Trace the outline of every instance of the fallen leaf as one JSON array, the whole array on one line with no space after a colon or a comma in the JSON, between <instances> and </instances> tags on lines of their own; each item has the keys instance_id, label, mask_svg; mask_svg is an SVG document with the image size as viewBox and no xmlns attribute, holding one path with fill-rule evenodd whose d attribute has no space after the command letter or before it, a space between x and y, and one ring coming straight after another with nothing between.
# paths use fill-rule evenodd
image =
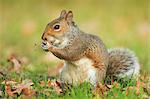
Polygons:
<instances>
[{"instance_id":1,"label":"fallen leaf","mask_svg":"<svg viewBox=\"0 0 150 99\"><path fill-rule=\"evenodd\" d=\"M106 98L107 92L109 90L108 86L104 85L100 83L98 84L97 85L94 90L93 93L96 97L100 95L101 96L104 98Z\"/></svg>"},{"instance_id":2,"label":"fallen leaf","mask_svg":"<svg viewBox=\"0 0 150 99\"><path fill-rule=\"evenodd\" d=\"M28 96L32 96L36 94L36 92L35 91L30 89L31 88L23 88L22 91L23 94Z\"/></svg>"},{"instance_id":3,"label":"fallen leaf","mask_svg":"<svg viewBox=\"0 0 150 99\"><path fill-rule=\"evenodd\" d=\"M51 87L52 85L52 81L50 80L48 80L48 87Z\"/></svg>"},{"instance_id":4,"label":"fallen leaf","mask_svg":"<svg viewBox=\"0 0 150 99\"><path fill-rule=\"evenodd\" d=\"M5 88L7 94L12 97L15 96L15 93L13 93L10 85L6 85Z\"/></svg>"},{"instance_id":5,"label":"fallen leaf","mask_svg":"<svg viewBox=\"0 0 150 99\"><path fill-rule=\"evenodd\" d=\"M130 86L126 88L126 96L128 96L131 91L135 90L135 87L131 86Z\"/></svg>"},{"instance_id":6,"label":"fallen leaf","mask_svg":"<svg viewBox=\"0 0 150 99\"><path fill-rule=\"evenodd\" d=\"M58 94L63 92L62 88L61 87L61 82L56 80L48 80L47 83L46 83L42 81L39 82L41 83L40 86L46 86L53 88L56 93L58 93ZM46 84L47 85L45 85L45 84Z\"/></svg>"},{"instance_id":7,"label":"fallen leaf","mask_svg":"<svg viewBox=\"0 0 150 99\"><path fill-rule=\"evenodd\" d=\"M63 93L63 91L61 87L61 82L56 80L57 81L53 80L50 80L52 81L48 81L48 86L51 87L49 86L53 87L58 94L61 93Z\"/></svg>"},{"instance_id":8,"label":"fallen leaf","mask_svg":"<svg viewBox=\"0 0 150 99\"><path fill-rule=\"evenodd\" d=\"M23 80L20 84L20 82L10 81L4 81L1 83L5 84L5 90L8 95L11 96L11 97L17 95L15 94L19 94L20 96L21 93L25 95L30 96L35 95L36 92L32 89L33 82L30 80L28 79Z\"/></svg>"},{"instance_id":9,"label":"fallen leaf","mask_svg":"<svg viewBox=\"0 0 150 99\"><path fill-rule=\"evenodd\" d=\"M137 81L136 86L136 94L139 95L140 95L140 91L141 83L140 81Z\"/></svg>"},{"instance_id":10,"label":"fallen leaf","mask_svg":"<svg viewBox=\"0 0 150 99\"><path fill-rule=\"evenodd\" d=\"M13 54L9 56L8 61L9 63L10 61L12 65L10 69L10 70L16 72L16 73L20 73L21 67L21 62L17 57L15 54Z\"/></svg>"},{"instance_id":11,"label":"fallen leaf","mask_svg":"<svg viewBox=\"0 0 150 99\"><path fill-rule=\"evenodd\" d=\"M63 93L63 91L58 85L55 89L58 94Z\"/></svg>"},{"instance_id":12,"label":"fallen leaf","mask_svg":"<svg viewBox=\"0 0 150 99\"><path fill-rule=\"evenodd\" d=\"M39 83L41 87L44 87L45 86L45 82L44 81L40 81Z\"/></svg>"}]
</instances>

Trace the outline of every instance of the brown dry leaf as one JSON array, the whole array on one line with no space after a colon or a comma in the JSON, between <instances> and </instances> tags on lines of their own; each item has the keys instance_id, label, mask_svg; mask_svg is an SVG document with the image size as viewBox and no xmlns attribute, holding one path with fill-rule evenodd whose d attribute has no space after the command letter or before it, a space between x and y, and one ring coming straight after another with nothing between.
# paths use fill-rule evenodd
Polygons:
<instances>
[{"instance_id":1,"label":"brown dry leaf","mask_svg":"<svg viewBox=\"0 0 150 99\"><path fill-rule=\"evenodd\" d=\"M48 87L51 87L52 85L52 81L50 80L48 80Z\"/></svg>"},{"instance_id":2,"label":"brown dry leaf","mask_svg":"<svg viewBox=\"0 0 150 99\"><path fill-rule=\"evenodd\" d=\"M130 87L127 87L126 91L126 95L127 97L130 92L131 91L135 90L136 88L132 86L128 86Z\"/></svg>"},{"instance_id":3,"label":"brown dry leaf","mask_svg":"<svg viewBox=\"0 0 150 99\"><path fill-rule=\"evenodd\" d=\"M144 88L150 95L150 86L147 85L143 82L141 82L141 84L142 88Z\"/></svg>"},{"instance_id":4,"label":"brown dry leaf","mask_svg":"<svg viewBox=\"0 0 150 99\"><path fill-rule=\"evenodd\" d=\"M61 88L61 83L58 81L56 81L56 85L57 85L55 89L58 94L61 93L63 93L63 90Z\"/></svg>"},{"instance_id":5,"label":"brown dry leaf","mask_svg":"<svg viewBox=\"0 0 150 99\"><path fill-rule=\"evenodd\" d=\"M32 86L33 84L31 80L25 79L27 80L23 80L21 83L12 81L3 81L4 85L5 83L5 87L6 93L10 96L15 96L17 94L21 94L22 93L28 96L31 96L35 94L35 92L36 91L32 90Z\"/></svg>"},{"instance_id":6,"label":"brown dry leaf","mask_svg":"<svg viewBox=\"0 0 150 99\"><path fill-rule=\"evenodd\" d=\"M44 87L46 85L44 81L40 81L39 83L41 87Z\"/></svg>"},{"instance_id":7,"label":"brown dry leaf","mask_svg":"<svg viewBox=\"0 0 150 99\"><path fill-rule=\"evenodd\" d=\"M58 94L63 93L63 91L58 85L55 89Z\"/></svg>"},{"instance_id":8,"label":"brown dry leaf","mask_svg":"<svg viewBox=\"0 0 150 99\"><path fill-rule=\"evenodd\" d=\"M63 90L61 88L61 82L59 81L52 80L48 80L48 87L53 87L58 94L61 93L63 93Z\"/></svg>"},{"instance_id":9,"label":"brown dry leaf","mask_svg":"<svg viewBox=\"0 0 150 99\"><path fill-rule=\"evenodd\" d=\"M138 81L136 82L136 86L133 86L127 87L126 91L126 95L127 97L130 91L135 91L136 96L137 95L140 95L141 93L140 92L140 88L142 88L146 89L149 94L150 92L150 87L145 84L144 82Z\"/></svg>"},{"instance_id":10,"label":"brown dry leaf","mask_svg":"<svg viewBox=\"0 0 150 99\"><path fill-rule=\"evenodd\" d=\"M51 86L54 87L55 90L58 94L63 92L63 90L61 88L61 83L58 81L51 81Z\"/></svg>"},{"instance_id":11,"label":"brown dry leaf","mask_svg":"<svg viewBox=\"0 0 150 99\"><path fill-rule=\"evenodd\" d=\"M144 90L145 88L150 95L150 86L143 86Z\"/></svg>"},{"instance_id":12,"label":"brown dry leaf","mask_svg":"<svg viewBox=\"0 0 150 99\"><path fill-rule=\"evenodd\" d=\"M100 95L101 96L104 98L106 98L107 92L109 90L108 86L104 85L100 83L98 84L97 85L93 92L96 97Z\"/></svg>"},{"instance_id":13,"label":"brown dry leaf","mask_svg":"<svg viewBox=\"0 0 150 99\"><path fill-rule=\"evenodd\" d=\"M48 87L52 87L57 86L56 81L54 80L48 80L47 84L48 82Z\"/></svg>"},{"instance_id":14,"label":"brown dry leaf","mask_svg":"<svg viewBox=\"0 0 150 99\"><path fill-rule=\"evenodd\" d=\"M140 81L137 81L136 86L136 94L139 95L140 95L140 91L141 83Z\"/></svg>"},{"instance_id":15,"label":"brown dry leaf","mask_svg":"<svg viewBox=\"0 0 150 99\"><path fill-rule=\"evenodd\" d=\"M21 90L16 88L15 86L17 85L17 82L11 81L6 82L8 81L4 81L1 83L5 82L5 89L7 94L12 97L13 95L14 97L17 93L20 94L21 92Z\"/></svg>"},{"instance_id":16,"label":"brown dry leaf","mask_svg":"<svg viewBox=\"0 0 150 99\"><path fill-rule=\"evenodd\" d=\"M150 82L150 75L148 74L145 76L141 76L140 79L141 80L140 83L142 88L144 88L150 95L150 84L149 86Z\"/></svg>"},{"instance_id":17,"label":"brown dry leaf","mask_svg":"<svg viewBox=\"0 0 150 99\"><path fill-rule=\"evenodd\" d=\"M16 95L15 91L14 92L11 90L16 90L17 89L12 89L12 86L16 86L14 85L18 83L14 81L3 81L2 84L5 84L5 90L8 95L11 96L11 97Z\"/></svg>"},{"instance_id":18,"label":"brown dry leaf","mask_svg":"<svg viewBox=\"0 0 150 99\"><path fill-rule=\"evenodd\" d=\"M61 82L54 80L48 80L46 84L44 81L40 81L39 83L41 87L45 86L53 88L56 93L58 93L58 94L63 92L63 90L61 88ZM49 95L49 91L44 91L46 92L44 93Z\"/></svg>"},{"instance_id":19,"label":"brown dry leaf","mask_svg":"<svg viewBox=\"0 0 150 99\"><path fill-rule=\"evenodd\" d=\"M11 66L10 70L16 72L16 73L20 73L21 67L21 62L17 57L15 54L13 54L11 55L10 56L8 59L8 62L11 62L12 66Z\"/></svg>"},{"instance_id":20,"label":"brown dry leaf","mask_svg":"<svg viewBox=\"0 0 150 99\"><path fill-rule=\"evenodd\" d=\"M56 82L58 81L54 80L51 80L51 86L58 86Z\"/></svg>"},{"instance_id":21,"label":"brown dry leaf","mask_svg":"<svg viewBox=\"0 0 150 99\"><path fill-rule=\"evenodd\" d=\"M137 95L140 93L140 87L141 87L147 90L147 92L149 92L150 94L150 86L146 85L147 84L141 81L137 81L137 86L136 84L137 91L136 89L137 93L136 91Z\"/></svg>"},{"instance_id":22,"label":"brown dry leaf","mask_svg":"<svg viewBox=\"0 0 150 99\"><path fill-rule=\"evenodd\" d=\"M145 83L141 81L137 81L136 88L136 94L139 95L140 93L140 89L141 87L145 89L149 92L150 92L150 87L145 84Z\"/></svg>"},{"instance_id":23,"label":"brown dry leaf","mask_svg":"<svg viewBox=\"0 0 150 99\"><path fill-rule=\"evenodd\" d=\"M6 85L5 88L7 94L12 97L13 96L15 96L15 94L13 93L10 85Z\"/></svg>"},{"instance_id":24,"label":"brown dry leaf","mask_svg":"<svg viewBox=\"0 0 150 99\"><path fill-rule=\"evenodd\" d=\"M23 94L27 96L32 96L36 94L37 93L33 90L29 88L23 88L22 91Z\"/></svg>"}]
</instances>

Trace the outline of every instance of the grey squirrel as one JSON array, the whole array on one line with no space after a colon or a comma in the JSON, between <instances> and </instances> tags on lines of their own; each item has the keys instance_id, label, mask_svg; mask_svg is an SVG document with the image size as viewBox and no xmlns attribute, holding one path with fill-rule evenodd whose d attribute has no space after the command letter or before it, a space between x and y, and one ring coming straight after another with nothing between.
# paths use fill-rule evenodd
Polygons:
<instances>
[{"instance_id":1,"label":"grey squirrel","mask_svg":"<svg viewBox=\"0 0 150 99\"><path fill-rule=\"evenodd\" d=\"M72 11L70 11L66 12L66 10L62 10L60 16L56 19L48 23L42 36L42 40L43 40L41 45L44 50L52 53L57 57L65 61L65 63L60 73L60 78L62 82L65 82L71 84L76 84L81 83L86 81L89 82L94 85L98 83L98 82L102 82L105 78L107 76L118 78L137 76L139 75L140 66L138 61L136 57L133 52L128 49L121 48L107 49L105 45L101 39L97 36L90 34L88 34L80 30L73 20L73 15Z\"/></svg>"}]
</instances>

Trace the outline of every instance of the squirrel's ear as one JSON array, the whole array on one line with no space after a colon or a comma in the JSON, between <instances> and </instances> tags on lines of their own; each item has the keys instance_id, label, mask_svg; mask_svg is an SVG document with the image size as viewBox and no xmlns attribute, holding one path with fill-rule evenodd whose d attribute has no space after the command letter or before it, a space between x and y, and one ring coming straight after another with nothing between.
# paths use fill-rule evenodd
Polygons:
<instances>
[{"instance_id":1,"label":"squirrel's ear","mask_svg":"<svg viewBox=\"0 0 150 99\"><path fill-rule=\"evenodd\" d=\"M73 15L72 11L69 11L67 14L65 19L70 23L73 21Z\"/></svg>"},{"instance_id":2,"label":"squirrel's ear","mask_svg":"<svg viewBox=\"0 0 150 99\"><path fill-rule=\"evenodd\" d=\"M62 10L60 16L60 17L65 18L66 14L67 14L66 11L67 10Z\"/></svg>"}]
</instances>

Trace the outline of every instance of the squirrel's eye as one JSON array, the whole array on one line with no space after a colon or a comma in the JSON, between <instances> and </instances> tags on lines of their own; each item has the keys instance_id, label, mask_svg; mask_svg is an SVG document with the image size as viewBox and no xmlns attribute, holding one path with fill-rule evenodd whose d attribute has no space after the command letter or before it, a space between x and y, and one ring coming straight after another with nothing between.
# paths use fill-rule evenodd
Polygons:
<instances>
[{"instance_id":1,"label":"squirrel's eye","mask_svg":"<svg viewBox=\"0 0 150 99\"><path fill-rule=\"evenodd\" d=\"M54 30L59 30L60 29L60 25L56 24L58 25L56 25L52 28L54 28Z\"/></svg>"}]
</instances>

